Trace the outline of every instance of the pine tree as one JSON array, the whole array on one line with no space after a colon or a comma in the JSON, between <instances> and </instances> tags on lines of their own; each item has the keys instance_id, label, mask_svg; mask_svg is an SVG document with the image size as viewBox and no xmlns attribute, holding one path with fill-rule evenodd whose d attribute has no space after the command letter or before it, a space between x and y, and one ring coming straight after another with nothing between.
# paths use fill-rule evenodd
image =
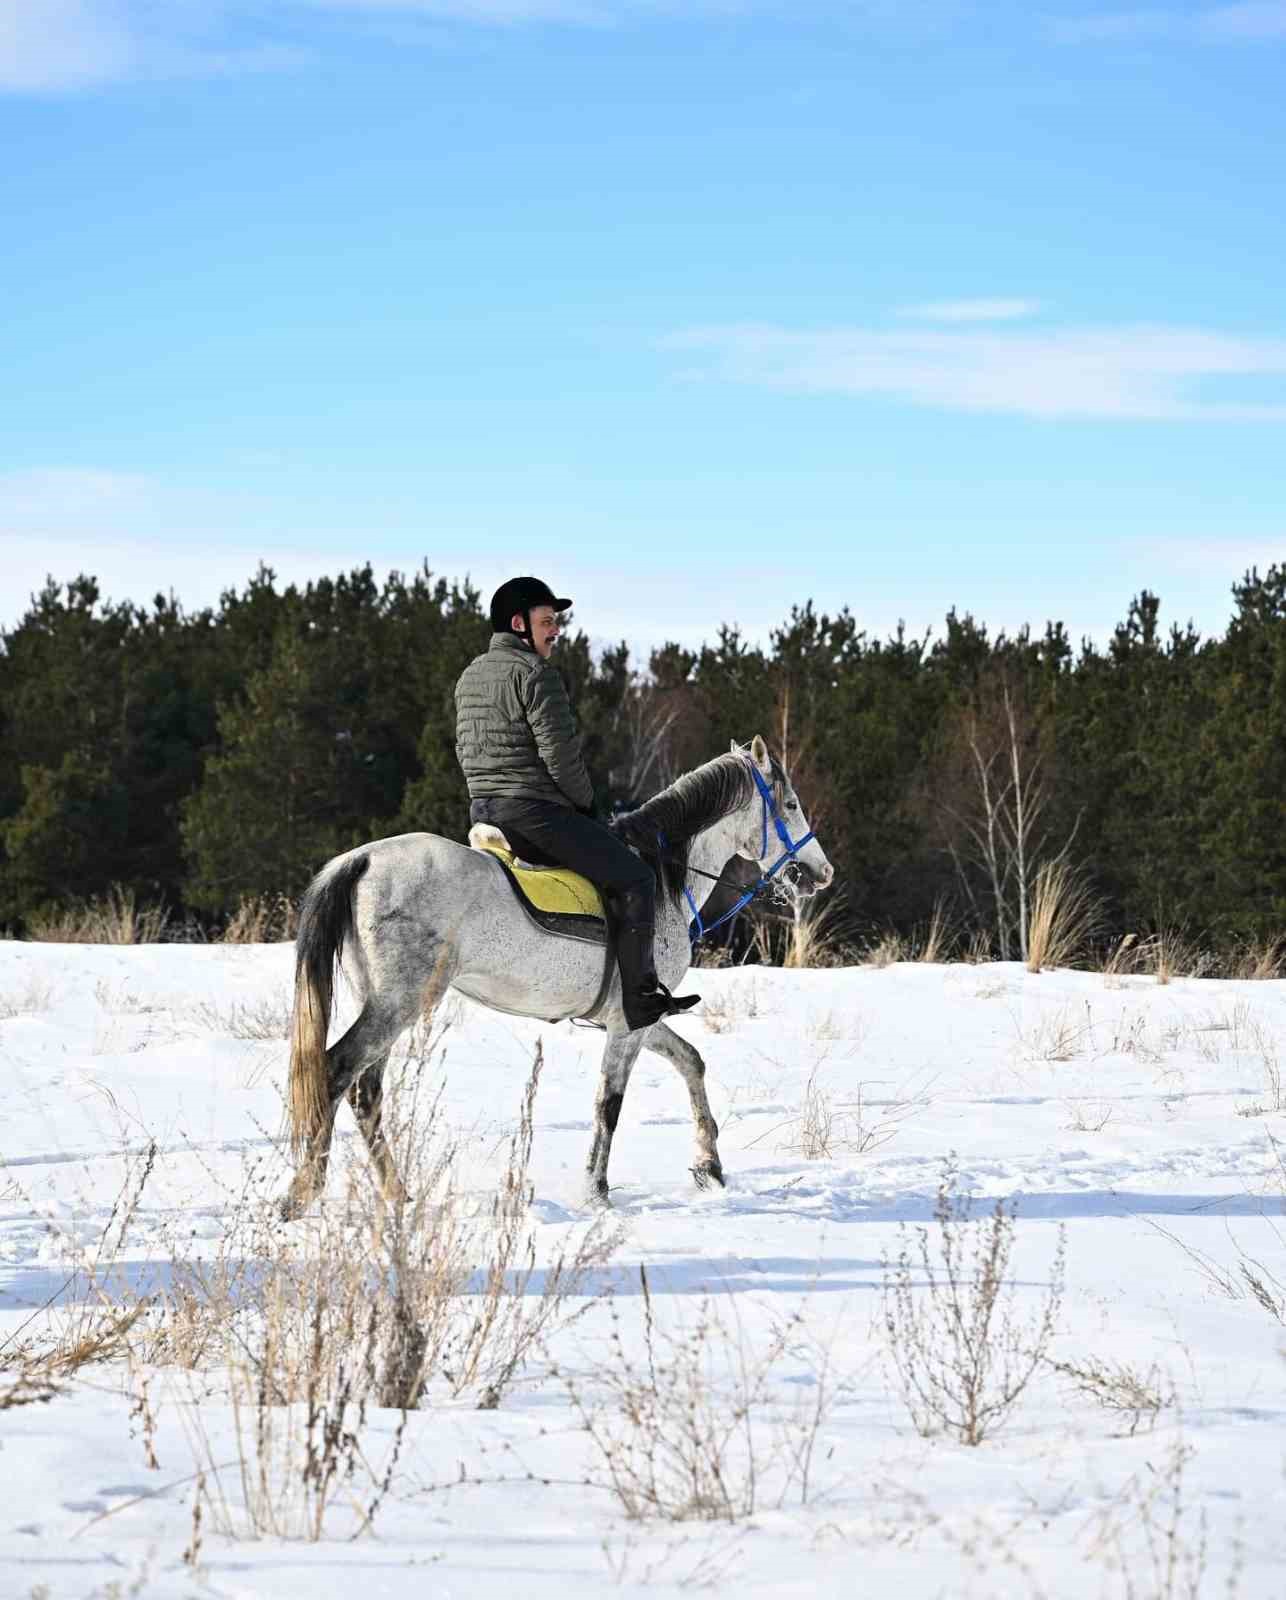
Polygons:
<instances>
[{"instance_id":1,"label":"pine tree","mask_svg":"<svg viewBox=\"0 0 1286 1600\"><path fill-rule=\"evenodd\" d=\"M267 666L250 677L244 702L227 702L218 716L222 750L207 762L201 786L183 806L182 834L190 868L187 893L192 903L216 914L231 910L243 895L266 893L298 894L329 857L357 840L343 837L340 822L341 795L352 759L352 736L337 711L325 653L287 627L279 635Z\"/></svg>"}]
</instances>

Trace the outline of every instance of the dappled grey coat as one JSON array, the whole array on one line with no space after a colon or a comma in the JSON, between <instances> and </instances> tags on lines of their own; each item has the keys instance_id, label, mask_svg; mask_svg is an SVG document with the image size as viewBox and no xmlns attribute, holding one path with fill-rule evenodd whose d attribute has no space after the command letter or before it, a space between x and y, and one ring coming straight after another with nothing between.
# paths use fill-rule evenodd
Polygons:
<instances>
[{"instance_id":1,"label":"dappled grey coat","mask_svg":"<svg viewBox=\"0 0 1286 1600\"><path fill-rule=\"evenodd\" d=\"M466 777L471 799L504 797L546 801L583 810L592 805L593 789L584 763L574 716L560 673L515 635L503 632L492 635L488 652L474 659L458 680L455 691L457 714L457 755Z\"/></svg>"}]
</instances>

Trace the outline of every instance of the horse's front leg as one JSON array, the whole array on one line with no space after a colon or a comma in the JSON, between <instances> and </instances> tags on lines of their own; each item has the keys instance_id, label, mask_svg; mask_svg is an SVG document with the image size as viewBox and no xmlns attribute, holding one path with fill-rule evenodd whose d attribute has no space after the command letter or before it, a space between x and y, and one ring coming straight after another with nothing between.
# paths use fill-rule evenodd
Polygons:
<instances>
[{"instance_id":1,"label":"horse's front leg","mask_svg":"<svg viewBox=\"0 0 1286 1600\"><path fill-rule=\"evenodd\" d=\"M626 1033L609 1034L603 1058L600 1083L594 1110L594 1136L587 1164L587 1197L592 1204L609 1204L607 1174L611 1147L630 1074L644 1042L646 1030L637 1030Z\"/></svg>"},{"instance_id":2,"label":"horse's front leg","mask_svg":"<svg viewBox=\"0 0 1286 1600\"><path fill-rule=\"evenodd\" d=\"M698 1186L704 1188L712 1182L724 1186L724 1176L717 1147L718 1127L713 1116L705 1089L705 1063L696 1048L663 1022L655 1025L646 1036L647 1047L671 1062L679 1072L688 1088L694 1122L695 1156L692 1172Z\"/></svg>"}]
</instances>

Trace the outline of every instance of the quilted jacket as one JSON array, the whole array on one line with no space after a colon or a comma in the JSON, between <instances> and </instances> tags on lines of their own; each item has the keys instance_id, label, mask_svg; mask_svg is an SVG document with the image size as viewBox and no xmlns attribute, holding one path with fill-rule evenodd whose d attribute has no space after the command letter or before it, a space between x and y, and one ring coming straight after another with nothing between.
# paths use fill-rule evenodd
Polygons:
<instances>
[{"instance_id":1,"label":"quilted jacket","mask_svg":"<svg viewBox=\"0 0 1286 1600\"><path fill-rule=\"evenodd\" d=\"M486 653L474 659L458 680L455 691L457 755L466 777L471 799L501 797L548 801L576 809L589 809L593 800L593 789L582 756L574 715L560 673L514 634L494 633Z\"/></svg>"}]
</instances>

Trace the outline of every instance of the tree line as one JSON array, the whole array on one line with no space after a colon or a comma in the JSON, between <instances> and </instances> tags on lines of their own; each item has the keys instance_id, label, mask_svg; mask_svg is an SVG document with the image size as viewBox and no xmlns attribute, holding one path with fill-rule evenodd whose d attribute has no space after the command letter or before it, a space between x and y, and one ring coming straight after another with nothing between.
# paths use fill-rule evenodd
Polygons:
<instances>
[{"instance_id":1,"label":"tree line","mask_svg":"<svg viewBox=\"0 0 1286 1600\"><path fill-rule=\"evenodd\" d=\"M1137 595L1109 641L1073 643L1060 622L1008 636L954 611L928 636L870 637L852 614L797 607L762 646L726 622L697 650L670 643L637 662L624 644L595 655L583 631L563 639L556 657L574 700L602 810L636 803L680 773L760 731L784 758L839 877L842 917L852 937L877 927L909 931L944 904L997 955L1022 954L1030 887L1042 865L1063 860L1085 875L1115 932L1176 923L1216 940L1272 937L1286 929L1286 564L1232 585L1233 615L1222 636L1202 638L1191 625L1163 628L1156 594ZM297 895L322 861L370 837L423 828L463 839L468 799L454 758L454 680L490 632L477 590L424 571L377 582L369 566L302 586L279 587L269 568L197 612L159 595L149 606L105 602L93 577L48 583L16 624L0 634L0 923L18 935L43 909L124 886L208 930L250 895Z\"/></svg>"}]
</instances>

